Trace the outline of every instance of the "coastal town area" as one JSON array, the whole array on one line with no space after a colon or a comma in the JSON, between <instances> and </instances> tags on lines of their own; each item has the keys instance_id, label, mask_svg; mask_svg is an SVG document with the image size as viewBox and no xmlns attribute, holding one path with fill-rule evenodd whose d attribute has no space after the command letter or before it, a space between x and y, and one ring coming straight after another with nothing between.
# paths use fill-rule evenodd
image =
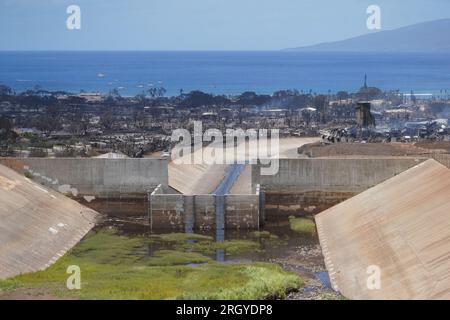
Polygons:
<instances>
[{"instance_id":1,"label":"coastal town area","mask_svg":"<svg viewBox=\"0 0 450 320\"><path fill-rule=\"evenodd\" d=\"M280 137L309 137L322 136L324 145L341 142L356 143L385 143L396 142L427 147L448 149L449 134L450 98L447 92L436 95L416 95L412 92L407 94L396 91L385 92L364 84L357 93L342 92L325 94L307 93L294 90L279 91L270 95L247 92L234 96L216 95L195 91L172 97L164 97L165 88L151 89L133 97L122 97L118 90L112 90L109 94L52 92L37 88L16 95L8 86L0 86L0 99L1 132L0 152L1 156L36 157L92 157L112 152L135 158L162 155L166 155L173 145L170 138L173 130L182 128L193 129L193 121L201 121L204 129L215 128L225 133L231 129L279 129ZM373 125L358 129L357 114L357 101L370 101Z\"/></svg>"}]
</instances>

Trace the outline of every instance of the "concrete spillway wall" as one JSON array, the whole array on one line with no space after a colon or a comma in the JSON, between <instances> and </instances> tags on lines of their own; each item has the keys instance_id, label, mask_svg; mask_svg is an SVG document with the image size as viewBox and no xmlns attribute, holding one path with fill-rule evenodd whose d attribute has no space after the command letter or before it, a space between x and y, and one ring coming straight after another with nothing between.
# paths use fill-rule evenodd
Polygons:
<instances>
[{"instance_id":1,"label":"concrete spillway wall","mask_svg":"<svg viewBox=\"0 0 450 320\"><path fill-rule=\"evenodd\" d=\"M147 192L160 184L167 185L168 183L167 159L153 159L148 158L140 159L108 159L86 158L2 158L0 162L1 163L15 170L23 173L27 172L32 176L34 180L44 185L64 193L71 193L75 196L82 195L92 195L97 197L108 196L119 194L147 194Z\"/></svg>"},{"instance_id":2,"label":"concrete spillway wall","mask_svg":"<svg viewBox=\"0 0 450 320\"><path fill-rule=\"evenodd\" d=\"M327 158L305 159L279 159L279 172L274 175L261 175L261 165L252 165L252 186L260 184L266 194L266 216L284 214L290 214L298 212L317 213L345 200L398 174L426 160L426 158L411 158L389 157L387 158Z\"/></svg>"},{"instance_id":3,"label":"concrete spillway wall","mask_svg":"<svg viewBox=\"0 0 450 320\"><path fill-rule=\"evenodd\" d=\"M160 186L151 193L149 200L150 204L149 213L149 218L152 228L159 229L167 229L191 231L194 230L212 230L217 228L236 229L257 229L259 226L259 218L260 198L259 189L255 194L243 195L233 195L227 194L223 196L219 196L214 194L198 195L166 194L164 188ZM221 212L223 212L223 225L218 225L220 219L217 219Z\"/></svg>"},{"instance_id":4,"label":"concrete spillway wall","mask_svg":"<svg viewBox=\"0 0 450 320\"><path fill-rule=\"evenodd\" d=\"M344 159L328 158L320 158L318 159L279 159L279 172L274 175L260 175L260 165L256 165L252 166L252 185L261 184L269 192L284 191L288 192L301 190L308 191L337 191L360 192L400 173L425 160L425 158L377 158L373 159L363 158Z\"/></svg>"},{"instance_id":5,"label":"concrete spillway wall","mask_svg":"<svg viewBox=\"0 0 450 320\"><path fill-rule=\"evenodd\" d=\"M225 228L238 229L242 228L247 229L251 229L258 228L260 219L259 200L259 191L254 195L225 195Z\"/></svg>"}]
</instances>

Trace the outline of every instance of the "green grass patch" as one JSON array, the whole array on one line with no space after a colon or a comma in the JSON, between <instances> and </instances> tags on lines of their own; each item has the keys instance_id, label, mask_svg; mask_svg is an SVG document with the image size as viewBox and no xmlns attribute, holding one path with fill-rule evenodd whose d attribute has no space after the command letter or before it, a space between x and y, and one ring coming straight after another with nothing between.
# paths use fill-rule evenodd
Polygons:
<instances>
[{"instance_id":1,"label":"green grass patch","mask_svg":"<svg viewBox=\"0 0 450 320\"><path fill-rule=\"evenodd\" d=\"M219 243L215 243L215 248L218 249L222 249L224 250L226 255L233 255L248 252L257 251L261 250L261 247L259 243L254 241L244 240L226 240L226 241Z\"/></svg>"},{"instance_id":2,"label":"green grass patch","mask_svg":"<svg viewBox=\"0 0 450 320\"><path fill-rule=\"evenodd\" d=\"M265 263L256 263L251 265L222 265L217 264L209 267L208 274L209 280L213 286L208 285L201 291L189 291L178 297L182 299L205 299L236 300L234 299L245 300L260 299L270 297L284 298L289 291L296 290L304 285L303 281L296 275L282 270L278 265ZM197 278L193 275L184 285L188 285L188 287L194 286L197 281L201 283L203 279ZM239 285L239 281L245 282L245 286ZM224 277L223 273L231 273Z\"/></svg>"},{"instance_id":3,"label":"green grass patch","mask_svg":"<svg viewBox=\"0 0 450 320\"><path fill-rule=\"evenodd\" d=\"M79 258L84 261L88 261L102 264L117 265L135 263L142 259L146 256L146 246L147 240L142 237L130 238L118 235L115 229L103 229L88 237L78 244L71 252L71 256L75 258Z\"/></svg>"},{"instance_id":4,"label":"green grass patch","mask_svg":"<svg viewBox=\"0 0 450 320\"><path fill-rule=\"evenodd\" d=\"M168 233L170 234L152 235L149 240L154 243L165 244L170 245L175 251L193 252L205 254L213 254L218 250L224 250L226 255L233 255L262 249L259 242L251 240L226 240L222 242L216 242L213 237L204 235L196 234L174 233Z\"/></svg>"},{"instance_id":5,"label":"green grass patch","mask_svg":"<svg viewBox=\"0 0 450 320\"><path fill-rule=\"evenodd\" d=\"M277 235L273 234L268 231L255 231L250 233L251 237L261 239L276 240L280 238Z\"/></svg>"},{"instance_id":6,"label":"green grass patch","mask_svg":"<svg viewBox=\"0 0 450 320\"><path fill-rule=\"evenodd\" d=\"M32 173L28 171L27 170L24 174L25 177L29 179L33 179L34 177Z\"/></svg>"},{"instance_id":7,"label":"green grass patch","mask_svg":"<svg viewBox=\"0 0 450 320\"><path fill-rule=\"evenodd\" d=\"M92 233L73 249L46 270L17 276L6 280L0 280L0 293L22 288L37 288L57 297L70 297L84 299L259 299L267 297L283 297L286 292L302 286L302 280L296 275L282 270L278 265L264 263L242 264L221 264L212 261L198 252L192 251L190 246L185 250L157 250L152 257L147 255L148 245L152 240L143 237L131 238L119 235L113 230L102 230ZM208 250L222 248L229 252L237 252L243 249L248 250L258 248L254 242L237 240L220 243L212 242L210 238L203 238L197 242L189 243L187 245L209 244ZM78 265L81 270L81 290L68 290L65 284L69 276L66 271L70 265ZM172 236L175 243L180 242L179 246L183 246L180 236ZM207 263L196 266L187 266L187 263Z\"/></svg>"},{"instance_id":8,"label":"green grass patch","mask_svg":"<svg viewBox=\"0 0 450 320\"><path fill-rule=\"evenodd\" d=\"M153 241L160 242L164 242L181 243L189 241L195 241L197 242L206 241L210 242L213 241L213 237L204 235L197 234L181 233L169 233L167 234L153 235L149 238Z\"/></svg>"},{"instance_id":9,"label":"green grass patch","mask_svg":"<svg viewBox=\"0 0 450 320\"><path fill-rule=\"evenodd\" d=\"M213 242L203 241L199 242L185 243L178 247L180 251L181 250L197 252L205 254L214 254L218 250L224 250L226 255L233 255L260 250L261 250L261 246L259 242L248 240L227 240L223 242Z\"/></svg>"},{"instance_id":10,"label":"green grass patch","mask_svg":"<svg viewBox=\"0 0 450 320\"><path fill-rule=\"evenodd\" d=\"M316 233L316 227L315 222L311 219L310 218L296 217L290 216L289 218L290 228L294 231L298 233L311 235L315 235Z\"/></svg>"},{"instance_id":11,"label":"green grass patch","mask_svg":"<svg viewBox=\"0 0 450 320\"><path fill-rule=\"evenodd\" d=\"M211 261L211 258L205 256L201 254L194 252L187 252L172 250L161 250L155 252L151 258L146 261L146 265L153 266L163 266L195 264L202 263L206 263Z\"/></svg>"},{"instance_id":12,"label":"green grass patch","mask_svg":"<svg viewBox=\"0 0 450 320\"><path fill-rule=\"evenodd\" d=\"M270 238L271 233L268 231L254 231L250 233L251 236L257 238Z\"/></svg>"}]
</instances>

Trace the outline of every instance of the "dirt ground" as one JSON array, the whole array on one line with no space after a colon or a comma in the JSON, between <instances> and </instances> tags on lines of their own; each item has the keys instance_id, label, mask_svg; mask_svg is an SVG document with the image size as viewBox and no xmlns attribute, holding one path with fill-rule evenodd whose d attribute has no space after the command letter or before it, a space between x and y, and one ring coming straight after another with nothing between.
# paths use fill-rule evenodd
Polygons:
<instances>
[{"instance_id":1,"label":"dirt ground","mask_svg":"<svg viewBox=\"0 0 450 320\"><path fill-rule=\"evenodd\" d=\"M315 245L307 246L299 246L288 252L287 253L285 258L273 259L271 262L280 264L284 269L298 274L305 281L305 286L298 291L292 292L287 296L287 300L339 300L344 298L339 293L334 291L323 283L323 281L319 280L315 274L320 273L326 273L326 269L324 263L320 244Z\"/></svg>"},{"instance_id":2,"label":"dirt ground","mask_svg":"<svg viewBox=\"0 0 450 320\"><path fill-rule=\"evenodd\" d=\"M436 151L439 150L445 151L446 153L450 153L450 141L424 141L426 140L415 143L415 146L425 149L430 150Z\"/></svg>"},{"instance_id":3,"label":"dirt ground","mask_svg":"<svg viewBox=\"0 0 450 320\"><path fill-rule=\"evenodd\" d=\"M395 142L391 143L345 143L327 144L320 142L305 145L299 149L300 153L313 158L320 157L352 156L420 156L438 152L441 153L445 153L445 149L441 149L442 145L438 143L434 144L418 143L414 144L410 143L399 143ZM448 147L450 151L450 143Z\"/></svg>"},{"instance_id":4,"label":"dirt ground","mask_svg":"<svg viewBox=\"0 0 450 320\"><path fill-rule=\"evenodd\" d=\"M0 293L0 300L74 300L71 298L63 298L55 296L49 293L42 289L30 289L21 288L5 293Z\"/></svg>"}]
</instances>

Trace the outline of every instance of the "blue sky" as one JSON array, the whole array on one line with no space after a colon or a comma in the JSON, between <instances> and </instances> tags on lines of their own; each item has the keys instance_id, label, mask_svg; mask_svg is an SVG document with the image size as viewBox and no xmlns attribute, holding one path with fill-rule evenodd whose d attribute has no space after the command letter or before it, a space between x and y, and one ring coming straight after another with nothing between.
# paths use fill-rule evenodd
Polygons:
<instances>
[{"instance_id":1,"label":"blue sky","mask_svg":"<svg viewBox=\"0 0 450 320\"><path fill-rule=\"evenodd\" d=\"M446 0L68 0L0 0L0 50L275 50L343 39L370 32L366 27L366 10L369 5L376 4L382 8L382 29L391 29L424 21L446 18L450 18L450 1ZM66 25L66 8L73 3L81 7L81 30L67 30Z\"/></svg>"}]
</instances>

